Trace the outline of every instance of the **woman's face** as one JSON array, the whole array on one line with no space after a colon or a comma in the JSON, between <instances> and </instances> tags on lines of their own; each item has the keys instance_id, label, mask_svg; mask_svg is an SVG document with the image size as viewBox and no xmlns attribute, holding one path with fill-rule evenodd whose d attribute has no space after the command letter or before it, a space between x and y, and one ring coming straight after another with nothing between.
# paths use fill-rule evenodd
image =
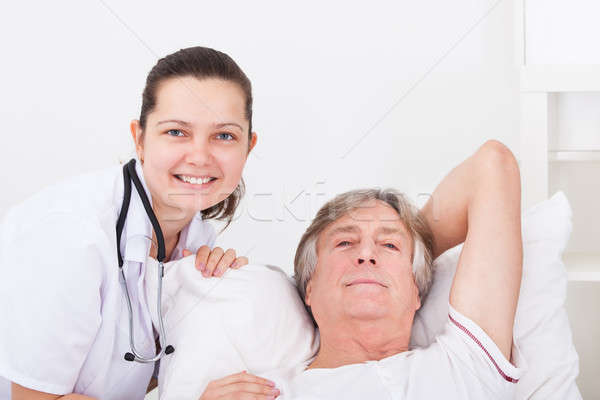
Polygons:
<instances>
[{"instance_id":1,"label":"woman's face","mask_svg":"<svg viewBox=\"0 0 600 400\"><path fill-rule=\"evenodd\" d=\"M236 83L214 78L200 80L189 76L168 79L162 82L157 88L155 109L147 116L144 136L138 120L132 121L131 128L138 156L141 161L145 180L153 199L153 208L159 211L162 220L176 220L183 219L220 202L230 195L239 183L248 154L257 141L254 132L249 144L248 135L249 123L245 116L245 97L243 91Z\"/></svg>"}]
</instances>

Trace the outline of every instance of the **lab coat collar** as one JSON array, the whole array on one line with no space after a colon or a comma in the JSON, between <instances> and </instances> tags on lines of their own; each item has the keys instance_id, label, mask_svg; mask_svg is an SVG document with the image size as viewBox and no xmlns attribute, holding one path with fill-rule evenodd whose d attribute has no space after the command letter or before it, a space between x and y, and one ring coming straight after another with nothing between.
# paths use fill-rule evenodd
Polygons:
<instances>
[{"instance_id":1,"label":"lab coat collar","mask_svg":"<svg viewBox=\"0 0 600 400\"><path fill-rule=\"evenodd\" d=\"M179 240L173 252L169 261L174 261L183 257L183 250L186 249L192 252L196 252L198 248L206 243L206 235L201 233L206 230L206 223L202 218L201 212L198 212L180 233Z\"/></svg>"}]
</instances>

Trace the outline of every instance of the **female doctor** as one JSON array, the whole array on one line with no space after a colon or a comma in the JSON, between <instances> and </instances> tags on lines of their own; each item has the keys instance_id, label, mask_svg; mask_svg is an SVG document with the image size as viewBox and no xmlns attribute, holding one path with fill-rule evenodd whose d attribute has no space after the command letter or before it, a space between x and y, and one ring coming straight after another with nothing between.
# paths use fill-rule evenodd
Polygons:
<instances>
[{"instance_id":1,"label":"female doctor","mask_svg":"<svg viewBox=\"0 0 600 400\"><path fill-rule=\"evenodd\" d=\"M244 257L236 258L235 251L213 248L216 233L206 220L214 217L230 223L243 192L242 171L249 153L256 143L256 134L251 131L252 98L250 81L234 61L226 54L207 48L195 47L181 50L158 61L147 77L139 120L132 121L130 127L137 155L127 166L119 166L74 178L46 189L8 211L0 228L0 319L0 376L11 382L12 399L143 399L154 369L154 362L139 362L138 356L150 360L158 350L154 343L160 330L152 325L149 309L143 294L146 256L170 261L195 252L199 280L221 275L229 267L236 268L248 262ZM115 231L121 214L126 217L121 224L120 244ZM132 326L134 352L130 343L130 322ZM121 265L127 292L121 285ZM127 208L123 204L129 192L130 200ZM162 231L157 236L156 221Z\"/></svg>"}]
</instances>

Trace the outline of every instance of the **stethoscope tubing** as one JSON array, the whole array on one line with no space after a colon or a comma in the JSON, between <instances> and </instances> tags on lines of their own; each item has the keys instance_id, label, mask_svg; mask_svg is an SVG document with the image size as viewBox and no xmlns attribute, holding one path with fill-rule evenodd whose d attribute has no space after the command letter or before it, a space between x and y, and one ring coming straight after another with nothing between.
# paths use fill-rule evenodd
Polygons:
<instances>
[{"instance_id":1,"label":"stethoscope tubing","mask_svg":"<svg viewBox=\"0 0 600 400\"><path fill-rule=\"evenodd\" d=\"M126 297L128 311L130 348L131 352L126 353L124 357L126 361L134 361L142 363L152 363L160 359L166 354L174 352L174 347L166 344L166 335L163 320L161 307L162 291L162 282L164 275L164 268L163 261L166 255L164 236L157 219L153 211L148 198L135 170L135 164L136 160L132 159L123 167L124 187L124 197L116 228L118 261L119 265L119 279ZM157 303L157 313L159 324L159 341L161 349L159 353L154 356L149 358L141 356L136 349L134 342L133 311L131 301L123 267L123 261L120 249L120 241L129 206L131 195L131 182L132 180L137 191L141 199L146 212L152 224L158 243L157 250L157 259L159 263L157 270L158 276Z\"/></svg>"}]
</instances>

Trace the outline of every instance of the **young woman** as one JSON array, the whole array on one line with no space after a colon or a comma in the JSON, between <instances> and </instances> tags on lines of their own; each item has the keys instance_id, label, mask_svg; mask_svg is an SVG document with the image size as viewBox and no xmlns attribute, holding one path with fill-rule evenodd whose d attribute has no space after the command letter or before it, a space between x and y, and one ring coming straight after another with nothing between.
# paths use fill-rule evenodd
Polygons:
<instances>
[{"instance_id":1,"label":"young woman","mask_svg":"<svg viewBox=\"0 0 600 400\"><path fill-rule=\"evenodd\" d=\"M154 369L154 362L144 362L130 354L133 345L141 357L154 358L159 327L153 327L147 303L144 294L145 261L148 256L170 261L197 251L198 279L219 276L229 267L236 268L248 262L244 257L236 258L235 251L213 248L216 232L205 220L213 218L230 222L243 193L242 171L249 153L256 144L256 134L252 132L252 97L250 81L230 56L212 49L196 47L181 50L160 60L148 75L139 120L132 121L130 126L137 156L129 164L74 178L46 189L9 210L0 229L0 267L4 276L0 281L0 376L12 382L12 399L143 399ZM118 220L122 215L120 240L117 244ZM130 201L128 207L122 205L128 193L129 184ZM130 302L129 311L124 289L125 284Z\"/></svg>"}]
</instances>

